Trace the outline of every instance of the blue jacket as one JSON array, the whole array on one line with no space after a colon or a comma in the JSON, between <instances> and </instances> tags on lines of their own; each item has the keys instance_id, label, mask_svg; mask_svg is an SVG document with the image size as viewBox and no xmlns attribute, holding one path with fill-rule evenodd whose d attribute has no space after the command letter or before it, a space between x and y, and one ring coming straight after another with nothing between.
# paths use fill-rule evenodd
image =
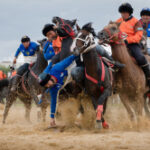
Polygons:
<instances>
[{"instance_id":1,"label":"blue jacket","mask_svg":"<svg viewBox=\"0 0 150 150\"><path fill-rule=\"evenodd\" d=\"M53 118L54 118L55 113L56 109L57 98L59 89L61 88L64 83L64 76L65 78L68 74L66 69L76 58L76 56L72 55L59 62L52 67L52 63L50 63L44 71L44 72L49 74L55 77L56 77L57 81L57 84L56 84L51 88L49 90L51 98L51 113L50 117Z\"/></svg>"},{"instance_id":2,"label":"blue jacket","mask_svg":"<svg viewBox=\"0 0 150 150\"><path fill-rule=\"evenodd\" d=\"M50 60L55 54L52 44L52 42L47 41L43 49L44 58L47 60Z\"/></svg>"},{"instance_id":3,"label":"blue jacket","mask_svg":"<svg viewBox=\"0 0 150 150\"><path fill-rule=\"evenodd\" d=\"M38 49L38 45L34 42L30 42L30 44L28 48L26 50L25 48L22 43L21 45L20 43L20 45L15 54L15 57L19 57L17 56L22 52L23 55L26 56L33 56L34 55L36 50Z\"/></svg>"},{"instance_id":4,"label":"blue jacket","mask_svg":"<svg viewBox=\"0 0 150 150\"><path fill-rule=\"evenodd\" d=\"M147 33L147 37L150 37L150 21L148 24L148 28L146 29Z\"/></svg>"}]
</instances>

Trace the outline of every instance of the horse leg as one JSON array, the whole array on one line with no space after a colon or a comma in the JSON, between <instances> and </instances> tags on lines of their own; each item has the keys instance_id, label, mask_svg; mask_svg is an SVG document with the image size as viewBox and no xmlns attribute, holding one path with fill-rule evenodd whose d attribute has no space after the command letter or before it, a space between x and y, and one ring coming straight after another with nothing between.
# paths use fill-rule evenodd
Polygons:
<instances>
[{"instance_id":1,"label":"horse leg","mask_svg":"<svg viewBox=\"0 0 150 150\"><path fill-rule=\"evenodd\" d=\"M8 115L9 110L13 103L16 99L16 95L12 93L10 93L6 98L6 102L3 116L3 122L4 124Z\"/></svg>"},{"instance_id":2,"label":"horse leg","mask_svg":"<svg viewBox=\"0 0 150 150\"><path fill-rule=\"evenodd\" d=\"M39 103L40 105L41 111L38 111L37 114L38 121L40 121L41 120L41 116L42 116L42 121L45 122L46 120L46 110L49 105L49 103L48 99L50 99L50 97L47 93L43 93ZM42 113L43 114L41 114L41 113Z\"/></svg>"},{"instance_id":3,"label":"horse leg","mask_svg":"<svg viewBox=\"0 0 150 150\"><path fill-rule=\"evenodd\" d=\"M47 106L43 106L41 107L42 115L42 121L45 122L46 120L46 111L48 104Z\"/></svg>"},{"instance_id":4,"label":"horse leg","mask_svg":"<svg viewBox=\"0 0 150 150\"><path fill-rule=\"evenodd\" d=\"M122 102L126 109L128 114L131 121L134 121L135 118L134 113L131 108L130 102L128 96L125 94L120 94L120 97Z\"/></svg>"},{"instance_id":5,"label":"horse leg","mask_svg":"<svg viewBox=\"0 0 150 150\"><path fill-rule=\"evenodd\" d=\"M111 86L110 86L106 88L105 88L103 92L98 99L97 109L96 120L96 128L99 128L100 129L102 125L102 121L103 123L105 121L102 115L103 115L104 109L104 105L106 102L109 95L110 97L112 90Z\"/></svg>"},{"instance_id":6,"label":"horse leg","mask_svg":"<svg viewBox=\"0 0 150 150\"><path fill-rule=\"evenodd\" d=\"M105 120L103 115L104 115L106 111L108 98L107 98L104 103L103 107L104 111L103 109L102 121L102 125L104 129L108 129L109 127L109 126Z\"/></svg>"},{"instance_id":7,"label":"horse leg","mask_svg":"<svg viewBox=\"0 0 150 150\"><path fill-rule=\"evenodd\" d=\"M30 88L30 94L33 99L34 100L36 105L37 105L38 108L39 104L39 100L36 94L36 91L33 86Z\"/></svg>"},{"instance_id":8,"label":"horse leg","mask_svg":"<svg viewBox=\"0 0 150 150\"><path fill-rule=\"evenodd\" d=\"M133 105L134 103L133 107L137 118L138 123L140 123L140 119L141 119L143 113L142 113L144 105L144 97L142 95L138 95L134 98L134 102Z\"/></svg>"},{"instance_id":9,"label":"horse leg","mask_svg":"<svg viewBox=\"0 0 150 150\"><path fill-rule=\"evenodd\" d=\"M149 97L145 97L144 104L144 109L147 117L150 118L150 101Z\"/></svg>"},{"instance_id":10,"label":"horse leg","mask_svg":"<svg viewBox=\"0 0 150 150\"><path fill-rule=\"evenodd\" d=\"M27 99L25 103L24 102L25 108L25 119L28 121L26 122L30 122L30 118L31 106L31 99Z\"/></svg>"},{"instance_id":11,"label":"horse leg","mask_svg":"<svg viewBox=\"0 0 150 150\"><path fill-rule=\"evenodd\" d=\"M104 129L108 129L109 127L109 126L105 120L103 115L105 114L107 105L107 99L106 99L103 106L104 106L104 109L102 117L102 125ZM91 97L93 106L96 111L97 105L96 101L94 97Z\"/></svg>"}]
</instances>

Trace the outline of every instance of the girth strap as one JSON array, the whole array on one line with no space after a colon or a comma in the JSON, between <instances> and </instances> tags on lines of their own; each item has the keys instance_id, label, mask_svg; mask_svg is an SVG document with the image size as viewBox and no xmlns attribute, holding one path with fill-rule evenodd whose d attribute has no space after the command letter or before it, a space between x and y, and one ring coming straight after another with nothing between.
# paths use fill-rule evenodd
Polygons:
<instances>
[{"instance_id":1,"label":"girth strap","mask_svg":"<svg viewBox=\"0 0 150 150\"><path fill-rule=\"evenodd\" d=\"M104 82L105 76L105 69L104 64L102 60L101 56L99 56L101 63L102 68L101 81ZM86 69L85 67L85 75L87 79L96 84L97 84L99 83L100 82L91 76L87 74ZM101 92L103 92L104 88L102 85L100 88Z\"/></svg>"}]
</instances>

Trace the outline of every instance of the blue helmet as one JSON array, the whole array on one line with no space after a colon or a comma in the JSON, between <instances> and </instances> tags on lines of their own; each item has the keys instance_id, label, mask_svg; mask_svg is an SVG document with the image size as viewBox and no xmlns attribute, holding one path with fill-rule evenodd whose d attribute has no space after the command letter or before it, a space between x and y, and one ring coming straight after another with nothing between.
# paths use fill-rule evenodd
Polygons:
<instances>
[{"instance_id":1,"label":"blue helmet","mask_svg":"<svg viewBox=\"0 0 150 150\"><path fill-rule=\"evenodd\" d=\"M143 15L147 16L150 16L150 8L146 8L148 7L144 8L143 8L140 13L140 16L145 16Z\"/></svg>"}]
</instances>

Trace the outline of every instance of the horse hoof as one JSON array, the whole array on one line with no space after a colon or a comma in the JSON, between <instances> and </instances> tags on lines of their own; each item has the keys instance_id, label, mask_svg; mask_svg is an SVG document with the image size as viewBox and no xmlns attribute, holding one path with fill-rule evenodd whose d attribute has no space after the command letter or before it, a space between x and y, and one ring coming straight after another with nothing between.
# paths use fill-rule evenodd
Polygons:
<instances>
[{"instance_id":1,"label":"horse hoof","mask_svg":"<svg viewBox=\"0 0 150 150\"><path fill-rule=\"evenodd\" d=\"M109 129L109 124L108 126L107 122L104 121L102 124L103 128L105 129Z\"/></svg>"},{"instance_id":2,"label":"horse hoof","mask_svg":"<svg viewBox=\"0 0 150 150\"><path fill-rule=\"evenodd\" d=\"M102 127L102 122L96 122L95 128L97 129L101 129Z\"/></svg>"},{"instance_id":3,"label":"horse hoof","mask_svg":"<svg viewBox=\"0 0 150 150\"><path fill-rule=\"evenodd\" d=\"M5 121L1 122L4 124L5 124Z\"/></svg>"}]
</instances>

